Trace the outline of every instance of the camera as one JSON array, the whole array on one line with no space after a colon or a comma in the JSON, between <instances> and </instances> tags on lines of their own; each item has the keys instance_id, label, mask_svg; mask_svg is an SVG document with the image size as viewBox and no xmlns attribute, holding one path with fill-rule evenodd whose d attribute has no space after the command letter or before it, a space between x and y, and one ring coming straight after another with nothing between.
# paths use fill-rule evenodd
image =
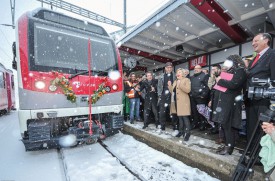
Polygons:
<instances>
[{"instance_id":1,"label":"camera","mask_svg":"<svg viewBox=\"0 0 275 181\"><path fill-rule=\"evenodd\" d=\"M275 80L266 79L252 78L252 83L256 86L252 87L249 87L248 90L248 98L253 99L267 98L273 101L275 101Z\"/></svg>"}]
</instances>

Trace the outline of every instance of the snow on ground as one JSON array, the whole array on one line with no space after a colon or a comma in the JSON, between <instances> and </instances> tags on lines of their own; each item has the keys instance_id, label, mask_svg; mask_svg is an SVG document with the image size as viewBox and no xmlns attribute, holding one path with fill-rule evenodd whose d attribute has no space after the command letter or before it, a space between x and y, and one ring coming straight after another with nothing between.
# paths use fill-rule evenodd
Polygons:
<instances>
[{"instance_id":1,"label":"snow on ground","mask_svg":"<svg viewBox=\"0 0 275 181\"><path fill-rule=\"evenodd\" d=\"M132 167L139 175L142 175L145 180L160 181L182 181L193 180L200 181L198 180L209 181L215 181L218 180L210 176L206 173L196 168L193 168L184 164L181 162L163 153L153 149L145 144L140 142L136 140L131 136L120 133L109 138L104 142L109 148L113 152L122 160Z\"/></svg>"},{"instance_id":2,"label":"snow on ground","mask_svg":"<svg viewBox=\"0 0 275 181\"><path fill-rule=\"evenodd\" d=\"M18 123L18 119L17 110L8 114L0 117L0 138L1 150L0 173L0 180L32 181L37 180L65 180L62 166L59 155L55 149L35 151L31 152L25 152L24 146L20 139L20 133ZM139 174L143 180L162 181L173 181L196 180L211 181L216 179L197 169L187 166L181 162L161 152L155 150L136 140L131 136L120 133L111 137L107 138L104 142L108 147L113 152L124 162L134 170L134 172ZM123 166L119 162L116 158L111 156L98 142L97 144L80 146L73 148L61 149L65 161L67 178L71 180L84 181L134 181L139 179L134 176ZM168 133L164 133L161 137L168 139L176 139ZM141 124L135 124L134 126L141 128ZM159 135L152 129L152 134ZM176 140L180 145L180 139ZM193 138L191 136L191 144Z\"/></svg>"},{"instance_id":3,"label":"snow on ground","mask_svg":"<svg viewBox=\"0 0 275 181\"><path fill-rule=\"evenodd\" d=\"M139 175L142 180L161 181L186 181L190 180L197 181L214 181L219 180L210 176L204 172L186 165L179 161L161 152L157 151L143 143L136 140L131 136L120 133L108 138L104 142L108 147L109 150L113 153L135 173ZM97 144L80 146L73 148L62 149L67 170L67 177L72 181L84 181L88 180L99 181L134 181L139 179L132 175L125 167L120 164L118 160L109 153L98 143Z\"/></svg>"},{"instance_id":4,"label":"snow on ground","mask_svg":"<svg viewBox=\"0 0 275 181\"><path fill-rule=\"evenodd\" d=\"M60 181L65 180L64 173L60 164L60 160L57 153L56 149L44 150L38 151L26 152L23 143L19 140L21 139L19 127L18 115L18 111L13 111L8 114L0 116L0 143L1 147L0 154L0 181L38 181L36 180L43 181Z\"/></svg>"},{"instance_id":5,"label":"snow on ground","mask_svg":"<svg viewBox=\"0 0 275 181\"><path fill-rule=\"evenodd\" d=\"M138 180L124 167L109 153L98 143L91 145L85 145L74 148L63 149L64 159L67 169L67 174L68 180L73 181L131 181Z\"/></svg>"}]
</instances>

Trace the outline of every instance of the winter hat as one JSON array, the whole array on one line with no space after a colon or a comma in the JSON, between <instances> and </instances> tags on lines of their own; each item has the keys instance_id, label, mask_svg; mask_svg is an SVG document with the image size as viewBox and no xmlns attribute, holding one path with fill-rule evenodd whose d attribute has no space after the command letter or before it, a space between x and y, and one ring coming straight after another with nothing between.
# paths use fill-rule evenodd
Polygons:
<instances>
[{"instance_id":1,"label":"winter hat","mask_svg":"<svg viewBox=\"0 0 275 181\"><path fill-rule=\"evenodd\" d=\"M165 67L171 66L172 67L173 66L172 62L167 62L165 65Z\"/></svg>"},{"instance_id":2,"label":"winter hat","mask_svg":"<svg viewBox=\"0 0 275 181\"><path fill-rule=\"evenodd\" d=\"M245 67L245 65L243 61L242 62L242 57L240 55L234 54L236 55L230 55L230 56L226 58L226 60L223 65L229 68L229 69L232 68L241 68ZM231 62L233 63L228 63Z\"/></svg>"}]
</instances>

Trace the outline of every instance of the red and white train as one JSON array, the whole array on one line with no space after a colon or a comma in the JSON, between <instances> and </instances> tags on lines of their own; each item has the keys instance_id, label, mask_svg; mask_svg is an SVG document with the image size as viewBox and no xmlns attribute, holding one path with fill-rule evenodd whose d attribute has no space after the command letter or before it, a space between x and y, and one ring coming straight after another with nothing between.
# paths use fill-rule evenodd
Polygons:
<instances>
[{"instance_id":1,"label":"red and white train","mask_svg":"<svg viewBox=\"0 0 275 181\"><path fill-rule=\"evenodd\" d=\"M14 76L12 70L6 69L0 62L0 115L4 114L11 111L10 110L16 109L15 108L15 95L14 80Z\"/></svg>"},{"instance_id":2,"label":"red and white train","mask_svg":"<svg viewBox=\"0 0 275 181\"><path fill-rule=\"evenodd\" d=\"M84 142L89 143L118 132L123 126L123 120L122 113L123 109L122 100L123 91L122 72L122 65L119 52L113 40L103 28L97 25L70 17L60 13L44 9L39 9L23 14L18 20L16 32L16 51L14 51L17 62L16 64L18 76L19 108L19 117L22 140L27 150L64 146L60 141L68 135L72 135L76 140L75 144Z\"/></svg>"}]
</instances>

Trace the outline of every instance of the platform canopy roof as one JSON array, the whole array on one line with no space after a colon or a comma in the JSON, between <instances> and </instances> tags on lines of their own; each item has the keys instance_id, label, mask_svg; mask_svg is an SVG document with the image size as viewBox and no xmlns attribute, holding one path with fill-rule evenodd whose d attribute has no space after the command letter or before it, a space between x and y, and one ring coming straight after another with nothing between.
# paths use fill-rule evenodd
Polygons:
<instances>
[{"instance_id":1,"label":"platform canopy roof","mask_svg":"<svg viewBox=\"0 0 275 181\"><path fill-rule=\"evenodd\" d=\"M229 47L246 42L252 39L255 34L262 32L268 32L274 34L275 24L275 0L171 0L138 25L133 28L118 40L115 42L119 47L120 53L123 61L127 58L132 57L136 58L138 62L137 70L149 70L162 68L166 62L171 61L175 64L186 62L188 59Z\"/></svg>"}]
</instances>

